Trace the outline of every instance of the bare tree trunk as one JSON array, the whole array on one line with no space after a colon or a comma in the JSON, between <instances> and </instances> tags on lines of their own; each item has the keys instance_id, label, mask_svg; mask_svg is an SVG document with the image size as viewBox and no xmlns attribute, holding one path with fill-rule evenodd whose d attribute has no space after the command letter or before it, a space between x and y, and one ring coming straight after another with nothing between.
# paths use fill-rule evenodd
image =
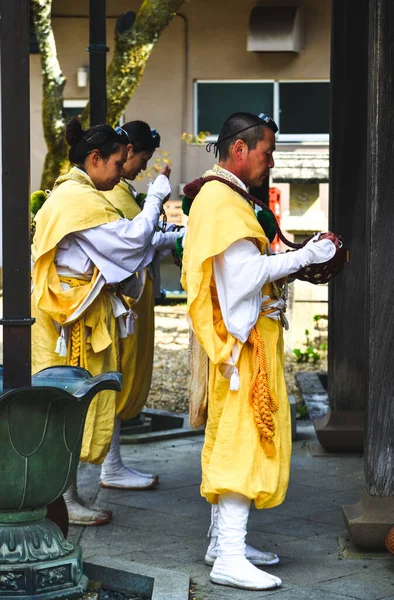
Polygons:
<instances>
[{"instance_id":1,"label":"bare tree trunk","mask_svg":"<svg viewBox=\"0 0 394 600\"><path fill-rule=\"evenodd\" d=\"M116 23L114 55L107 71L107 122L114 126L118 121L140 82L148 60L161 34L171 21L184 2L184 0L144 0L134 21L131 17L132 13L126 13L119 18ZM88 105L82 115L83 123L87 124L89 112Z\"/></svg>"},{"instance_id":2,"label":"bare tree trunk","mask_svg":"<svg viewBox=\"0 0 394 600\"><path fill-rule=\"evenodd\" d=\"M58 61L55 41L52 28L51 17L52 0L30 0L31 11L40 52L41 66L43 81L42 121L47 150L41 181L41 186L43 190L47 188L51 189L57 176L68 169L69 163L67 157L67 144L65 138L65 121L63 111L63 92L66 80L62 72Z\"/></svg>"}]
</instances>

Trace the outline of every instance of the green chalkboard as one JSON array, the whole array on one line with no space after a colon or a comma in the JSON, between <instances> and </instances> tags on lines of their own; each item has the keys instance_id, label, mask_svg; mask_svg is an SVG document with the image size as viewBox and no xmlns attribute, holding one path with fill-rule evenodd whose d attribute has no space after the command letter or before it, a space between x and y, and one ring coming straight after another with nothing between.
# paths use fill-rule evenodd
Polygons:
<instances>
[{"instance_id":1,"label":"green chalkboard","mask_svg":"<svg viewBox=\"0 0 394 600\"><path fill-rule=\"evenodd\" d=\"M224 122L232 113L239 112L250 112L254 114L264 113L273 116L273 93L274 88L273 83L255 82L213 82L197 82L197 133L201 131L208 131L211 135L219 134L221 128Z\"/></svg>"}]
</instances>

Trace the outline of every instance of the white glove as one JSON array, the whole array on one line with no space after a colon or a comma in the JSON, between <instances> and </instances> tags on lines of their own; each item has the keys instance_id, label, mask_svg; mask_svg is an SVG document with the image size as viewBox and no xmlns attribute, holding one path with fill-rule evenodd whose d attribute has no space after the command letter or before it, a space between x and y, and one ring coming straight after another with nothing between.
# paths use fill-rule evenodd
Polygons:
<instances>
[{"instance_id":1,"label":"white glove","mask_svg":"<svg viewBox=\"0 0 394 600\"><path fill-rule=\"evenodd\" d=\"M153 183L148 186L147 196L146 201L149 201L149 197L153 196L157 198L163 203L164 199L172 193L172 188L169 181L168 177L164 175L160 174Z\"/></svg>"},{"instance_id":2,"label":"white glove","mask_svg":"<svg viewBox=\"0 0 394 600\"><path fill-rule=\"evenodd\" d=\"M273 282L281 279L295 273L301 269L312 264L320 264L328 261L335 255L336 251L335 245L331 240L327 239L318 240L319 234L311 239L303 248L292 252L283 253L266 257L269 271L268 277L265 281Z\"/></svg>"},{"instance_id":3,"label":"white glove","mask_svg":"<svg viewBox=\"0 0 394 600\"><path fill-rule=\"evenodd\" d=\"M169 231L171 232L166 231L165 233L161 232L155 232L154 236L153 236L151 244L154 248L162 250L165 249L175 249L176 245L176 240L181 237L183 237L183 230L179 231Z\"/></svg>"},{"instance_id":4,"label":"white glove","mask_svg":"<svg viewBox=\"0 0 394 600\"><path fill-rule=\"evenodd\" d=\"M166 230L166 232L171 232L175 231L178 226L176 224L172 223L167 223Z\"/></svg>"}]
</instances>

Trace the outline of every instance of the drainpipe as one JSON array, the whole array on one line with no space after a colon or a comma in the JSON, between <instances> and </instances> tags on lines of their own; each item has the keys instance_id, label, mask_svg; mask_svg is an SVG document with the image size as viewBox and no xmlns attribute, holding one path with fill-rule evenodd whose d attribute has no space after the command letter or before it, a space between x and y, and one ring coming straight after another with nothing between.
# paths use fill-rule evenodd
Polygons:
<instances>
[{"instance_id":1,"label":"drainpipe","mask_svg":"<svg viewBox=\"0 0 394 600\"><path fill-rule=\"evenodd\" d=\"M188 101L189 79L189 26L187 17L178 12L176 16L181 18L184 23L184 81L182 103L182 133L187 131L187 119ZM185 148L181 141L180 168L181 183L185 182Z\"/></svg>"}]
</instances>

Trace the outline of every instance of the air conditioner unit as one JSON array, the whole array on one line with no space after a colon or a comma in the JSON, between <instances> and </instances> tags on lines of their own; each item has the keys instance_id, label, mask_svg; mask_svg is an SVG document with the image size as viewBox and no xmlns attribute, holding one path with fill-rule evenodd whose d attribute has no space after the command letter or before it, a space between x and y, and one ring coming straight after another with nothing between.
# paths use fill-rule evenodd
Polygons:
<instances>
[{"instance_id":1,"label":"air conditioner unit","mask_svg":"<svg viewBox=\"0 0 394 600\"><path fill-rule=\"evenodd\" d=\"M247 48L248 51L261 52L293 52L298 53L303 49L304 43L304 31L302 13L302 8L295 6L257 6L253 8L250 15Z\"/></svg>"}]
</instances>

